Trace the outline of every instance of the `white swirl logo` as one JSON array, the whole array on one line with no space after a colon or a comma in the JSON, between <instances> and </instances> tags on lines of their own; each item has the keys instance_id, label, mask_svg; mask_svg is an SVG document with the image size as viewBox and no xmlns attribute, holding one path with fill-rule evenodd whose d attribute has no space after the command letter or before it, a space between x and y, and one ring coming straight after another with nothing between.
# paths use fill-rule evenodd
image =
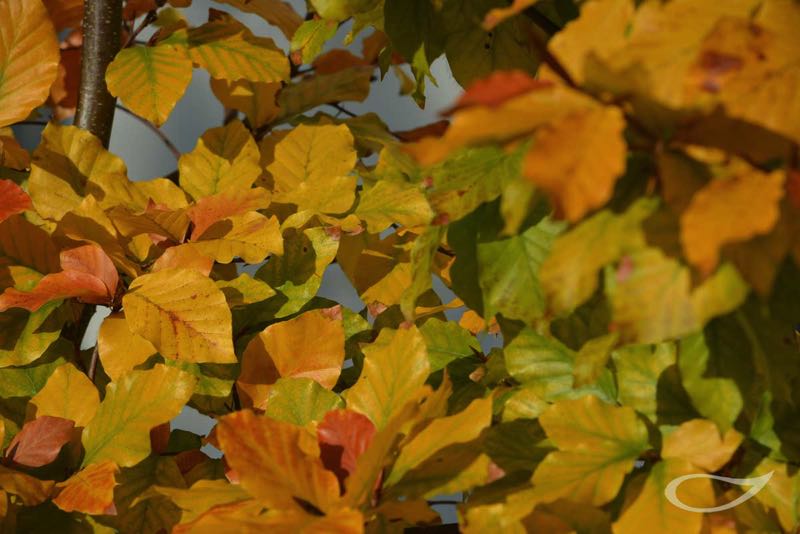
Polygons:
<instances>
[{"instance_id":1,"label":"white swirl logo","mask_svg":"<svg viewBox=\"0 0 800 534\"><path fill-rule=\"evenodd\" d=\"M740 479L708 474L691 474L682 476L674 479L669 483L665 489L664 494L669 501L674 505L686 511L701 513L717 512L729 509L739 505L751 498L764 488L770 479L774 471L770 471L764 475L757 477ZM685 481L697 478L707 478L721 481L740 486L751 486L750 489L739 497L726 504L718 506L705 508L690 506L684 503L678 498L677 493L678 486Z\"/></svg>"}]
</instances>

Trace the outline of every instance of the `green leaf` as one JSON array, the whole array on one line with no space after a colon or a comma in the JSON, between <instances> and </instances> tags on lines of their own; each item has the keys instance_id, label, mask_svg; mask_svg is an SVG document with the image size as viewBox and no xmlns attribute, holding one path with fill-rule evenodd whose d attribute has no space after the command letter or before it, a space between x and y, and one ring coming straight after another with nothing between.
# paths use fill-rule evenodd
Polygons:
<instances>
[{"instance_id":1,"label":"green leaf","mask_svg":"<svg viewBox=\"0 0 800 534\"><path fill-rule=\"evenodd\" d=\"M300 51L302 55L302 64L310 64L319 55L326 42L336 34L338 27L334 20L319 19L305 21L296 31L292 37L291 42L291 51L294 52Z\"/></svg>"},{"instance_id":2,"label":"green leaf","mask_svg":"<svg viewBox=\"0 0 800 534\"><path fill-rule=\"evenodd\" d=\"M431 374L443 368L456 359L470 356L480 351L480 345L477 339L468 331L461 327L457 323L433 318L429 318L419 329L426 344Z\"/></svg>"},{"instance_id":3,"label":"green leaf","mask_svg":"<svg viewBox=\"0 0 800 534\"><path fill-rule=\"evenodd\" d=\"M548 437L560 450L549 453L537 468L532 480L536 497L547 503L561 497L566 497L573 501L599 506L607 503L615 497L621 486L624 478L634 467L634 461L649 447L647 430L632 408L607 405L591 394L578 399L558 401L543 414L539 420Z\"/></svg>"},{"instance_id":4,"label":"green leaf","mask_svg":"<svg viewBox=\"0 0 800 534\"><path fill-rule=\"evenodd\" d=\"M540 282L539 269L547 256L551 246L562 225L547 218L518 235L507 239L477 244L477 248L480 284L483 294L485 316L490 317L500 312L507 318L518 319L530 324L542 316L545 308L544 294Z\"/></svg>"},{"instance_id":5,"label":"green leaf","mask_svg":"<svg viewBox=\"0 0 800 534\"><path fill-rule=\"evenodd\" d=\"M320 421L328 411L344 407L344 402L337 394L323 387L316 381L310 378L280 378L271 386L264 414L276 420L303 426L313 421Z\"/></svg>"},{"instance_id":6,"label":"green leaf","mask_svg":"<svg viewBox=\"0 0 800 534\"><path fill-rule=\"evenodd\" d=\"M122 467L133 466L150 454L150 430L157 425L169 421L179 413L192 394L196 381L191 375L173 367L158 365L151 370L130 372L107 386L106 393L95 416L83 431L82 443L86 452L82 464L86 466L110 459Z\"/></svg>"},{"instance_id":7,"label":"green leaf","mask_svg":"<svg viewBox=\"0 0 800 534\"><path fill-rule=\"evenodd\" d=\"M708 366L711 361L711 354L702 333L696 333L681 340L678 349L678 364L681 373L683 385L690 397L693 405L702 416L715 422L723 433L730 429L743 407L743 400L737 384L729 378L707 377Z\"/></svg>"},{"instance_id":8,"label":"green leaf","mask_svg":"<svg viewBox=\"0 0 800 534\"><path fill-rule=\"evenodd\" d=\"M395 223L408 227L421 226L429 223L433 217L433 211L418 185L405 182L386 180L380 180L372 187L362 192L355 214L366 223L368 231L372 233L379 233Z\"/></svg>"},{"instance_id":9,"label":"green leaf","mask_svg":"<svg viewBox=\"0 0 800 534\"><path fill-rule=\"evenodd\" d=\"M655 423L657 410L657 392L660 379L665 370L676 363L676 351L673 343L662 343L655 345L628 345L614 350L611 355L615 366L618 386L619 387L618 398L621 404L632 407Z\"/></svg>"},{"instance_id":10,"label":"green leaf","mask_svg":"<svg viewBox=\"0 0 800 534\"><path fill-rule=\"evenodd\" d=\"M525 328L505 347L504 354L507 369L512 376L541 398L548 400L555 398L570 391L573 385L573 368L575 353L555 339L542 335L531 329Z\"/></svg>"}]
</instances>

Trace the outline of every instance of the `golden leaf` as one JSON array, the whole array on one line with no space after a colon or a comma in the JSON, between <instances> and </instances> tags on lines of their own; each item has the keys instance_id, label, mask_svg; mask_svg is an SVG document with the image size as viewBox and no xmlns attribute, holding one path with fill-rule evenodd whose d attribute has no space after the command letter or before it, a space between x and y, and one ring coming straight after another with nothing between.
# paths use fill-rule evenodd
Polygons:
<instances>
[{"instance_id":1,"label":"golden leaf","mask_svg":"<svg viewBox=\"0 0 800 534\"><path fill-rule=\"evenodd\" d=\"M30 403L36 407L36 417L45 416L53 416L74 421L76 427L85 427L94 416L100 403L99 395L97 389L84 373L80 371L73 365L68 363L56 368L49 378L44 386L35 396L30 399Z\"/></svg>"},{"instance_id":2,"label":"golden leaf","mask_svg":"<svg viewBox=\"0 0 800 534\"><path fill-rule=\"evenodd\" d=\"M277 103L278 92L281 90L282 84L278 82L267 83L253 82L246 80L229 81L212 78L210 82L212 91L215 95L226 108L235 109L244 113L253 128L259 128L273 121L280 113L280 109Z\"/></svg>"},{"instance_id":3,"label":"golden leaf","mask_svg":"<svg viewBox=\"0 0 800 534\"><path fill-rule=\"evenodd\" d=\"M730 459L743 440L743 435L730 427L722 437L715 423L704 419L693 419L683 423L677 428L663 438L661 457L666 458L679 458L689 461L693 465L712 473L722 468Z\"/></svg>"},{"instance_id":4,"label":"golden leaf","mask_svg":"<svg viewBox=\"0 0 800 534\"><path fill-rule=\"evenodd\" d=\"M15 123L24 119L37 107L44 103L49 94L50 87L57 77L59 58L59 50L55 32L47 12L40 0L4 0L0 6L0 127Z\"/></svg>"},{"instance_id":5,"label":"golden leaf","mask_svg":"<svg viewBox=\"0 0 800 534\"><path fill-rule=\"evenodd\" d=\"M62 483L56 484L60 491L53 501L59 508L67 512L77 511L89 514L99 515L108 513L114 502L114 488L116 484L115 475L119 469L113 461L108 460L103 462L90 465L78 472Z\"/></svg>"},{"instance_id":6,"label":"golden leaf","mask_svg":"<svg viewBox=\"0 0 800 534\"><path fill-rule=\"evenodd\" d=\"M114 313L104 319L100 327L97 342L99 356L104 371L112 381L116 381L123 375L157 353L155 347L148 341L142 337L130 331L127 321L122 313Z\"/></svg>"},{"instance_id":7,"label":"golden leaf","mask_svg":"<svg viewBox=\"0 0 800 534\"><path fill-rule=\"evenodd\" d=\"M250 264L260 263L270 254L283 255L283 240L278 220L274 215L269 218L255 211L251 211L241 215L235 215L212 224L197 240L193 240L189 245L199 253L212 258L219 263L229 263L236 257L240 257Z\"/></svg>"},{"instance_id":8,"label":"golden leaf","mask_svg":"<svg viewBox=\"0 0 800 534\"><path fill-rule=\"evenodd\" d=\"M208 278L195 270L183 269L168 269L142 276L134 280L129 287L129 291L122 300L129 329L147 340L165 357L189 362L236 363L232 340L231 314L221 290Z\"/></svg>"}]
</instances>

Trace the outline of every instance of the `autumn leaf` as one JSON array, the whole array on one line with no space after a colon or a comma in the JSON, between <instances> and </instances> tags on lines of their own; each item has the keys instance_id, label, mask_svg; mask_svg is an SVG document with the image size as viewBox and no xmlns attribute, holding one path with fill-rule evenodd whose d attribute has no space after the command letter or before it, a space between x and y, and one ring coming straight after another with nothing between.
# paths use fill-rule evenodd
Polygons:
<instances>
[{"instance_id":1,"label":"autumn leaf","mask_svg":"<svg viewBox=\"0 0 800 534\"><path fill-rule=\"evenodd\" d=\"M244 12L257 14L271 24L278 27L287 39L291 39L294 33L302 23L302 19L300 16L289 3L282 0L221 0L222 3L230 5Z\"/></svg>"},{"instance_id":2,"label":"autumn leaf","mask_svg":"<svg viewBox=\"0 0 800 534\"><path fill-rule=\"evenodd\" d=\"M156 46L136 46L123 49L109 66L106 75L106 79L109 92L120 99L129 109L158 126L165 123L176 103L183 95L191 80L192 74L192 63L174 47L166 45Z\"/></svg>"},{"instance_id":3,"label":"autumn leaf","mask_svg":"<svg viewBox=\"0 0 800 534\"><path fill-rule=\"evenodd\" d=\"M241 111L247 118L250 124L256 128L262 127L274 120L281 113L277 103L278 94L282 87L282 83L274 82L270 83L252 82L245 80L230 81L226 80L219 80L212 78L210 82L212 91L224 106Z\"/></svg>"},{"instance_id":4,"label":"autumn leaf","mask_svg":"<svg viewBox=\"0 0 800 534\"><path fill-rule=\"evenodd\" d=\"M573 222L580 220L587 212L603 205L610 198L616 179L624 172L626 147L622 134L625 124L621 111L611 106L567 116L543 128L536 133L532 147L524 158L523 174L536 185L548 192L552 197L556 213ZM577 155L569 143L578 143L582 148Z\"/></svg>"},{"instance_id":5,"label":"autumn leaf","mask_svg":"<svg viewBox=\"0 0 800 534\"><path fill-rule=\"evenodd\" d=\"M30 404L36 407L36 417L48 416L57 417L73 421L76 427L85 427L94 416L100 403L99 395L97 389L89 379L72 364L64 364L54 370L42 388L30 400Z\"/></svg>"},{"instance_id":6,"label":"autumn leaf","mask_svg":"<svg viewBox=\"0 0 800 534\"><path fill-rule=\"evenodd\" d=\"M268 38L254 36L249 29L226 13L216 12L216 17L203 25L189 30L187 41L189 58L198 65L206 69L213 78L233 81L244 79L254 82L275 82L289 79L289 63L283 52L277 48L272 40Z\"/></svg>"},{"instance_id":7,"label":"autumn leaf","mask_svg":"<svg viewBox=\"0 0 800 534\"><path fill-rule=\"evenodd\" d=\"M0 180L0 198L2 202L0 209L0 222L4 221L14 214L23 212L32 207L31 199L25 191L12 181L3 179L5 180Z\"/></svg>"},{"instance_id":8,"label":"autumn leaf","mask_svg":"<svg viewBox=\"0 0 800 534\"><path fill-rule=\"evenodd\" d=\"M82 466L87 466L109 460L122 467L133 466L150 454L150 429L175 417L191 396L196 382L194 378L179 369L158 364L150 370L132 371L122 376L119 381L110 383L95 416L83 431L82 440L85 451ZM127 409L133 399L137 410Z\"/></svg>"},{"instance_id":9,"label":"autumn leaf","mask_svg":"<svg viewBox=\"0 0 800 534\"><path fill-rule=\"evenodd\" d=\"M131 331L123 314L117 313L104 318L99 330L97 343L99 358L102 363L104 372L110 377L112 381L116 381L123 375L158 352L149 341Z\"/></svg>"},{"instance_id":10,"label":"autumn leaf","mask_svg":"<svg viewBox=\"0 0 800 534\"><path fill-rule=\"evenodd\" d=\"M639 421L631 408L607 405L591 394L578 399L558 401L542 414L539 420L547 435L559 450L549 453L536 469L532 481L537 498L548 502L567 495L572 500L598 506L610 501L619 489L625 476L633 469L634 460L649 447L646 427Z\"/></svg>"},{"instance_id":11,"label":"autumn leaf","mask_svg":"<svg viewBox=\"0 0 800 534\"><path fill-rule=\"evenodd\" d=\"M317 426L317 434L322 462L327 469L335 473L343 488L347 477L355 471L358 459L369 447L375 432L375 426L367 417L357 412L345 409L330 410Z\"/></svg>"},{"instance_id":12,"label":"autumn leaf","mask_svg":"<svg viewBox=\"0 0 800 534\"><path fill-rule=\"evenodd\" d=\"M116 484L115 475L119 469L112 460L91 465L74 474L70 478L56 486L60 491L53 501L59 508L67 512L78 511L89 514L102 515L114 510L114 488Z\"/></svg>"},{"instance_id":13,"label":"autumn leaf","mask_svg":"<svg viewBox=\"0 0 800 534\"><path fill-rule=\"evenodd\" d=\"M51 301L74 297L89 303L102 304L109 304L115 296L118 279L116 268L109 257L97 245L87 245L63 251L60 255L60 261L63 271L46 275L29 291L19 291L14 288L7 288L0 298L0 311L4 311L12 307L24 308L30 311L36 311L45 304Z\"/></svg>"},{"instance_id":14,"label":"autumn leaf","mask_svg":"<svg viewBox=\"0 0 800 534\"><path fill-rule=\"evenodd\" d=\"M365 357L363 369L357 383L346 392L345 397L349 408L368 416L378 430L382 429L427 380L429 368L425 343L417 328L413 326L407 329L383 330L372 344L364 348Z\"/></svg>"},{"instance_id":15,"label":"autumn leaf","mask_svg":"<svg viewBox=\"0 0 800 534\"><path fill-rule=\"evenodd\" d=\"M58 45L54 28L46 10L40 0L9 0L0 5L0 40L4 44L0 48L0 107L0 127L25 119L35 108L44 103L49 93L50 86L56 78L59 60Z\"/></svg>"},{"instance_id":16,"label":"autumn leaf","mask_svg":"<svg viewBox=\"0 0 800 534\"><path fill-rule=\"evenodd\" d=\"M272 420L263 416L258 416L248 409L225 416L220 420L217 435L222 449L230 466L237 472L243 488L270 508L290 510L302 510L296 499L301 499L322 511L332 510L339 500L339 484L334 474L325 469L319 456L319 451L313 452L306 441L313 438L301 427Z\"/></svg>"},{"instance_id":17,"label":"autumn leaf","mask_svg":"<svg viewBox=\"0 0 800 534\"><path fill-rule=\"evenodd\" d=\"M189 246L198 254L209 257L220 263L230 263L234 258L239 257L250 263L258 263L264 260L269 254L281 254L285 251L277 217L273 216L269 218L255 211L250 211L243 214L230 216L209 226L198 239L191 241Z\"/></svg>"},{"instance_id":18,"label":"autumn leaf","mask_svg":"<svg viewBox=\"0 0 800 534\"><path fill-rule=\"evenodd\" d=\"M39 467L49 464L55 460L63 446L71 439L75 422L68 419L46 415L41 415L25 424L19 433L15 435L9 444L5 454L6 458L17 464L29 467Z\"/></svg>"},{"instance_id":19,"label":"autumn leaf","mask_svg":"<svg viewBox=\"0 0 800 534\"><path fill-rule=\"evenodd\" d=\"M242 370L237 383L239 389L248 404L258 408L263 408L271 385L280 377L305 377L313 379L323 386L329 389L335 385L341 371L341 367L344 360L344 332L341 320L336 318L336 308L325 310L314 310L306 312L290 320L277 323L266 328L250 341L242 356Z\"/></svg>"},{"instance_id":20,"label":"autumn leaf","mask_svg":"<svg viewBox=\"0 0 800 534\"><path fill-rule=\"evenodd\" d=\"M192 362L232 363L236 361L233 351L231 327L231 316L222 291L208 278L194 270L184 269L167 269L137 278L129 287L129 291L123 299L126 319L131 332L138 334L150 342L165 357ZM151 321L154 316L172 325L169 330L162 329L160 323Z\"/></svg>"},{"instance_id":21,"label":"autumn leaf","mask_svg":"<svg viewBox=\"0 0 800 534\"><path fill-rule=\"evenodd\" d=\"M721 246L728 243L745 240L759 234L767 233L775 224L779 215L779 203L784 194L783 185L785 175L778 171L767 174L746 167L732 168L730 176L714 180L697 192L681 216L681 240L688 261L705 273L710 273L718 263Z\"/></svg>"}]
</instances>

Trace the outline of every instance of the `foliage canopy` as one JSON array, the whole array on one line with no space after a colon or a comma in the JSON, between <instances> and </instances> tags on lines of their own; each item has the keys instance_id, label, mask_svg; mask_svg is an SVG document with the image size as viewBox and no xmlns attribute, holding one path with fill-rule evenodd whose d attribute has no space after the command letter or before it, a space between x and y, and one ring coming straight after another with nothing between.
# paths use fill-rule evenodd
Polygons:
<instances>
[{"instance_id":1,"label":"foliage canopy","mask_svg":"<svg viewBox=\"0 0 800 534\"><path fill-rule=\"evenodd\" d=\"M795 0L311 0L305 17L280 0L220 0L205 24L192 28L180 14L190 0L126 0L123 19L125 45L106 71L107 87L126 109L158 131L186 90L196 67L210 73L212 91L229 112L223 125L206 131L168 177L132 182L123 161L86 130L62 123L74 112L80 56L81 0L0 0L0 486L3 531L188 532L396 532L441 521L429 504L437 495L462 493L458 523L464 532L579 532L649 533L794 532L800 527L800 353L794 324L800 319L800 4ZM439 122L394 132L375 114L353 115L341 103L362 101L389 70L402 79L404 95L423 105L433 62L443 56L465 91ZM771 483L743 505L711 515L687 511L668 502L663 491L671 480L696 473L752 478L771 472ZM745 490L697 477L681 485L677 495L688 506L707 508L731 502ZM364 304L356 311L317 295L326 269L337 263ZM207 438L169 427L187 404L217 421ZM290 40L289 51L242 25L228 8L258 14ZM32 154L18 143L10 126L39 118L48 108L52 116ZM92 350L79 347L97 305L111 308ZM344 24L363 49L326 47ZM208 443L225 455L213 459L199 449Z\"/></svg>"}]
</instances>

